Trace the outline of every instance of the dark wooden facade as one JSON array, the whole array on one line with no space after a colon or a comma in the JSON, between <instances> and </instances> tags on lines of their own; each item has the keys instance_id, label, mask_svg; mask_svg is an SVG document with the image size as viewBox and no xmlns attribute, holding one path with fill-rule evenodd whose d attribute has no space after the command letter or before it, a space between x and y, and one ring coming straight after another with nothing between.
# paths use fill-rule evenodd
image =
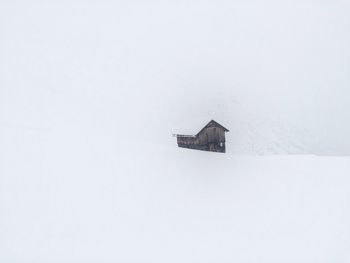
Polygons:
<instances>
[{"instance_id":1,"label":"dark wooden facade","mask_svg":"<svg viewBox=\"0 0 350 263\"><path fill-rule=\"evenodd\" d=\"M226 143L225 136L225 132L230 131L212 119L206 126L195 135L175 135L177 138L177 142L179 147L199 150L226 153L225 141Z\"/></svg>"}]
</instances>

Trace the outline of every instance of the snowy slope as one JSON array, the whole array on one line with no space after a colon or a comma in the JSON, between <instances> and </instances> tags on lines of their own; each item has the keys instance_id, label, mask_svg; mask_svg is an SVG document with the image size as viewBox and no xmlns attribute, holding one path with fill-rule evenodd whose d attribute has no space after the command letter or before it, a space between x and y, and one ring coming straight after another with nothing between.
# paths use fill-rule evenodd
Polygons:
<instances>
[{"instance_id":1,"label":"snowy slope","mask_svg":"<svg viewBox=\"0 0 350 263\"><path fill-rule=\"evenodd\" d=\"M61 133L20 137L13 136L1 150L1 177L0 262L203 262L349 262L350 228L349 184L350 162L348 157L283 156L249 157L193 151L176 148L174 144L164 145L119 142L113 137L103 137Z\"/></svg>"}]
</instances>

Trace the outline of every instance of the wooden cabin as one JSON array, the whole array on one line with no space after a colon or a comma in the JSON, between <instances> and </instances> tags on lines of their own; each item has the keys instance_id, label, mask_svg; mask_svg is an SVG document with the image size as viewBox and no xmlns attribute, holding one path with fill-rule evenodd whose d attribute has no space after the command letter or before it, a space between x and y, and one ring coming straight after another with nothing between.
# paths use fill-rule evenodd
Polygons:
<instances>
[{"instance_id":1,"label":"wooden cabin","mask_svg":"<svg viewBox=\"0 0 350 263\"><path fill-rule=\"evenodd\" d=\"M230 131L212 119L208 124L203 127L196 135L175 135L179 147L192 149L199 150L217 152L226 153L225 141L226 143L225 137L225 133Z\"/></svg>"}]
</instances>

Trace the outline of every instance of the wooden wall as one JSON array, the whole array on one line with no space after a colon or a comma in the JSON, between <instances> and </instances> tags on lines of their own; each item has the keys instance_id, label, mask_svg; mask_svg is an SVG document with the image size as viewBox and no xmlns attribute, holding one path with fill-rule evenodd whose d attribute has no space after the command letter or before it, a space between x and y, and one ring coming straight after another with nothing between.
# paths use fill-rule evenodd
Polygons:
<instances>
[{"instance_id":1,"label":"wooden wall","mask_svg":"<svg viewBox=\"0 0 350 263\"><path fill-rule=\"evenodd\" d=\"M225 143L225 132L223 128L219 127L208 127L203 130L197 135L198 139L198 143L201 145L211 143L221 143L219 142Z\"/></svg>"},{"instance_id":2,"label":"wooden wall","mask_svg":"<svg viewBox=\"0 0 350 263\"><path fill-rule=\"evenodd\" d=\"M214 124L207 127L202 130L195 136L177 135L177 142L179 147L193 149L208 151L219 152L226 152L225 145L225 130L221 127Z\"/></svg>"}]
</instances>

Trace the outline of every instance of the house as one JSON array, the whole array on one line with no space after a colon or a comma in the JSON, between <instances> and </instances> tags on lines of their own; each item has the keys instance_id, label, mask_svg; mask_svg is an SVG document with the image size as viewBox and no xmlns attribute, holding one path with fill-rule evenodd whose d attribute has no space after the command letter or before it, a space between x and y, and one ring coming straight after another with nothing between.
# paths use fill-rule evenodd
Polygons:
<instances>
[{"instance_id":1,"label":"house","mask_svg":"<svg viewBox=\"0 0 350 263\"><path fill-rule=\"evenodd\" d=\"M174 135L177 139L178 146L184 148L199 150L226 153L225 141L226 143L225 136L225 132L230 131L217 122L212 119L208 124L203 127L196 135L180 135L178 134Z\"/></svg>"}]
</instances>

